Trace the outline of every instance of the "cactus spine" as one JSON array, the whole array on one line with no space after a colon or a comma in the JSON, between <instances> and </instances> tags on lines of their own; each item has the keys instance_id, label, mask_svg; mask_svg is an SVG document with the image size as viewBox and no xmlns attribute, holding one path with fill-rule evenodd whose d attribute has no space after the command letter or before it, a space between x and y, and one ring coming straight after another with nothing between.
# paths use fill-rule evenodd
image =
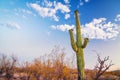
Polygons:
<instances>
[{"instance_id":1,"label":"cactus spine","mask_svg":"<svg viewBox=\"0 0 120 80\"><path fill-rule=\"evenodd\" d=\"M73 29L70 29L69 32L71 41L71 45L73 49L76 53L77 61L78 77L78 80L85 80L85 76L84 67L85 66L84 59L84 48L86 47L89 40L88 38L84 38L84 43L82 40L82 36L81 32L80 23L79 17L78 10L75 11L76 25L76 42L74 39Z\"/></svg>"}]
</instances>

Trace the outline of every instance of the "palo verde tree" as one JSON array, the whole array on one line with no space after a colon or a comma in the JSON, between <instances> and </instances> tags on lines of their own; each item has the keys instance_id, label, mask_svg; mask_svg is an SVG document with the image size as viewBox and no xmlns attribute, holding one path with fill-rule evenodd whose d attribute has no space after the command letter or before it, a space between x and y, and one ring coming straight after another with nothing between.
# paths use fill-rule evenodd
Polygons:
<instances>
[{"instance_id":1,"label":"palo verde tree","mask_svg":"<svg viewBox=\"0 0 120 80\"><path fill-rule=\"evenodd\" d=\"M84 67L85 66L84 59L84 48L86 47L89 40L88 38L84 38L84 43L82 40L82 35L81 30L79 17L78 10L75 11L76 25L76 42L74 39L73 29L70 29L69 32L71 41L71 45L76 54L77 59L77 63L78 75L78 80L85 80L85 76Z\"/></svg>"}]
</instances>

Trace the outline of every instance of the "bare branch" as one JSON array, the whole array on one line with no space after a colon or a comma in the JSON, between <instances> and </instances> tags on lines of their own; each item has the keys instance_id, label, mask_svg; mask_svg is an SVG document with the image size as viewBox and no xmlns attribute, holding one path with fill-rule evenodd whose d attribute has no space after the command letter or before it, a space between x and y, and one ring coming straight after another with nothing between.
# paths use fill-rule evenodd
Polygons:
<instances>
[{"instance_id":1,"label":"bare branch","mask_svg":"<svg viewBox=\"0 0 120 80\"><path fill-rule=\"evenodd\" d=\"M95 67L96 71L97 70L95 78L95 80L98 80L100 76L104 74L104 73L113 65L111 60L110 63L108 64L105 63L109 60L109 56L104 58L103 60L101 59L99 54L97 54L98 60L97 58L98 62L98 63Z\"/></svg>"}]
</instances>

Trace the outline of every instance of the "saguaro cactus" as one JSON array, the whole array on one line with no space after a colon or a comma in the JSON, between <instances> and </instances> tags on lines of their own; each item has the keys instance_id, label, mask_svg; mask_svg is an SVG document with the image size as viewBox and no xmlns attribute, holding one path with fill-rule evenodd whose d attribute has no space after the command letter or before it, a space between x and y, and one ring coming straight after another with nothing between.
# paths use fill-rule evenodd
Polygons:
<instances>
[{"instance_id":1,"label":"saguaro cactus","mask_svg":"<svg viewBox=\"0 0 120 80\"><path fill-rule=\"evenodd\" d=\"M81 32L80 23L79 17L78 10L75 11L76 23L76 42L74 39L73 29L71 29L69 30L71 42L71 45L73 49L76 53L77 61L78 77L78 80L85 80L84 65L85 67L84 58L84 48L86 47L89 40L88 38L84 38L84 43L82 40L82 36Z\"/></svg>"}]
</instances>

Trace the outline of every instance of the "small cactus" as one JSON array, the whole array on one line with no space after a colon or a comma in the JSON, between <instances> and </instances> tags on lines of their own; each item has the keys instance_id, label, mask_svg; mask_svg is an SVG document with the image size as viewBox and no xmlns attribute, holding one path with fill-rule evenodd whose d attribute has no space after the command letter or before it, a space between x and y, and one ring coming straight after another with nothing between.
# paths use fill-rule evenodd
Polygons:
<instances>
[{"instance_id":1,"label":"small cactus","mask_svg":"<svg viewBox=\"0 0 120 80\"><path fill-rule=\"evenodd\" d=\"M78 77L78 80L85 80L85 75L84 68L85 64L84 59L84 49L87 45L89 40L88 38L84 38L84 43L82 40L82 35L80 26L80 22L78 12L78 10L75 11L76 23L76 42L74 39L73 29L70 29L69 31L71 43L71 45L73 49L76 53L77 61Z\"/></svg>"}]
</instances>

